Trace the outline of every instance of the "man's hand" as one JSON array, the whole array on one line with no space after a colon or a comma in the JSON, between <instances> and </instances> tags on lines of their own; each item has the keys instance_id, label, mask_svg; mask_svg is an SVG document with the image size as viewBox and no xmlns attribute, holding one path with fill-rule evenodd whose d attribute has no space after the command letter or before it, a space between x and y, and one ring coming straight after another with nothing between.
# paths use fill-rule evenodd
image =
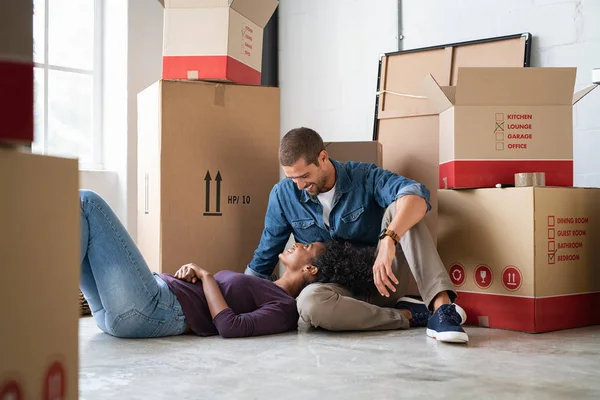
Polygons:
<instances>
[{"instance_id":1,"label":"man's hand","mask_svg":"<svg viewBox=\"0 0 600 400\"><path fill-rule=\"evenodd\" d=\"M399 283L392 270L392 265L396 252L395 243L390 237L386 237L381 240L378 254L373 267L374 282L379 292L382 296L389 297L388 287L392 292L397 292L393 283L397 284Z\"/></svg>"},{"instance_id":2,"label":"man's hand","mask_svg":"<svg viewBox=\"0 0 600 400\"><path fill-rule=\"evenodd\" d=\"M202 280L209 272L198 266L195 264L191 263L183 266L174 274L174 277L178 279L183 280L190 283L196 283L198 279Z\"/></svg>"}]
</instances>

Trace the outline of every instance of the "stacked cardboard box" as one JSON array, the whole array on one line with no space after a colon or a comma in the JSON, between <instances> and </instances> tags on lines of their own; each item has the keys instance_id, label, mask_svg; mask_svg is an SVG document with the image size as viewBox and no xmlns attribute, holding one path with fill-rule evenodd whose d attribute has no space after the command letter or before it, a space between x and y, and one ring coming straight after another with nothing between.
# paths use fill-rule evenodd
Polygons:
<instances>
[{"instance_id":1,"label":"stacked cardboard box","mask_svg":"<svg viewBox=\"0 0 600 400\"><path fill-rule=\"evenodd\" d=\"M225 81L245 84L260 85L263 41L263 30L278 5L278 0L215 0L202 2L194 0L159 0L164 7L163 58L163 79L197 79Z\"/></svg>"},{"instance_id":2,"label":"stacked cardboard box","mask_svg":"<svg viewBox=\"0 0 600 400\"><path fill-rule=\"evenodd\" d=\"M32 27L32 3L27 1L5 0L0 7L0 26L1 30L0 39L0 120L2 124L0 128L0 141L21 144L26 144L33 141L33 54Z\"/></svg>"},{"instance_id":3,"label":"stacked cardboard box","mask_svg":"<svg viewBox=\"0 0 600 400\"><path fill-rule=\"evenodd\" d=\"M78 165L76 160L65 159L29 154L19 150L19 146L30 144L33 139L32 1L8 0L0 3L0 117L0 217L0 273L5 284L0 292L0 399L40 398L51 399L78 399L78 326L79 312L77 300L80 268L79 247Z\"/></svg>"},{"instance_id":4,"label":"stacked cardboard box","mask_svg":"<svg viewBox=\"0 0 600 400\"><path fill-rule=\"evenodd\" d=\"M458 81L455 87L439 87L431 76L427 81L430 101L440 109L440 188L469 188L465 190L440 189L438 193L440 219L438 235L438 251L459 294L457 302L466 309L471 324L531 332L542 332L600 323L600 315L596 311L600 303L600 254L593 245L600 239L600 216L596 206L600 198L600 189L572 188L573 133L572 105L596 87L592 86L574 94L575 68L463 68L458 70ZM485 188L498 185L515 185L515 173L543 172L550 187Z\"/></svg>"},{"instance_id":5,"label":"stacked cardboard box","mask_svg":"<svg viewBox=\"0 0 600 400\"><path fill-rule=\"evenodd\" d=\"M214 272L225 269L242 272L251 259L260 239L270 191L279 179L278 153L280 117L279 88L260 86L260 64L262 57L262 30L279 3L275 0L250 1L246 0L201 2L186 0L160 1L165 7L163 79L138 94L138 245L152 271L174 273L182 264L194 262Z\"/></svg>"}]
</instances>

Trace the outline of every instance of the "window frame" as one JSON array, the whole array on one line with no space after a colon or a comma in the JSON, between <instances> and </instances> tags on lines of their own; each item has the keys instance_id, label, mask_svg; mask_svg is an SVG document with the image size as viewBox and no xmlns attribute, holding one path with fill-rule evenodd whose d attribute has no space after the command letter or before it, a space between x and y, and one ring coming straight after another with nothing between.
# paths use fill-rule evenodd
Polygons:
<instances>
[{"instance_id":1,"label":"window frame","mask_svg":"<svg viewBox=\"0 0 600 400\"><path fill-rule=\"evenodd\" d=\"M49 37L49 8L52 0L44 0L44 38L43 42L44 52L44 58L43 63L37 62L33 63L34 68L38 68L43 71L43 104L41 112L43 113L43 133L37 138L43 154L48 155L48 141L49 137L48 120L49 103L48 105L49 70L74 73L91 76L93 81L92 88L92 118L91 159L87 160L79 160L79 168L87 170L103 170L104 162L103 127L103 58L104 0L94 0L94 7L93 70L89 70L53 65L49 63L49 42L53 39Z\"/></svg>"}]
</instances>

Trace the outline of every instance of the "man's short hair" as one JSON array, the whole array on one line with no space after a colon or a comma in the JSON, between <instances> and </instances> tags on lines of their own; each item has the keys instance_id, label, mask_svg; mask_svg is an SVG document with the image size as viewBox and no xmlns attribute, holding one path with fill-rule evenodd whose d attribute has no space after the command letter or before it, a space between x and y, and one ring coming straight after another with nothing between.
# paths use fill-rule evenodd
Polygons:
<instances>
[{"instance_id":1,"label":"man's short hair","mask_svg":"<svg viewBox=\"0 0 600 400\"><path fill-rule=\"evenodd\" d=\"M282 139L279 148L279 161L282 166L292 166L303 157L308 165L312 164L319 165L318 158L319 154L325 149L323 141L319 134L310 128L301 127L290 130Z\"/></svg>"}]
</instances>

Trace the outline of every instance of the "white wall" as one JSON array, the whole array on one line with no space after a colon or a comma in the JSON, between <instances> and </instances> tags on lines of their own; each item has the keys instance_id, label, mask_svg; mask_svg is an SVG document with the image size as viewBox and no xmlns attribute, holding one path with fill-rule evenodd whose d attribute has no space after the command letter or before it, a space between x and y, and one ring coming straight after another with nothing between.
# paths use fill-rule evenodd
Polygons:
<instances>
[{"instance_id":1,"label":"white wall","mask_svg":"<svg viewBox=\"0 0 600 400\"><path fill-rule=\"evenodd\" d=\"M80 187L94 190L105 198L135 240L137 235L137 93L161 78L163 9L157 0L105 0L104 21L104 65L103 84L104 96L103 100L104 168L107 172L85 171L80 174Z\"/></svg>"},{"instance_id":2,"label":"white wall","mask_svg":"<svg viewBox=\"0 0 600 400\"><path fill-rule=\"evenodd\" d=\"M397 50L398 14L397 0L280 0L279 11L279 71L281 95L281 126L282 134L295 127L306 126L315 129L326 141L339 140L355 141L372 139L375 97L378 62L380 54Z\"/></svg>"},{"instance_id":3,"label":"white wall","mask_svg":"<svg viewBox=\"0 0 600 400\"><path fill-rule=\"evenodd\" d=\"M412 1L404 0L402 4L402 32L404 36L401 46L405 49L526 32L533 34L532 65L536 67L574 66L578 68L576 90L591 83L591 69L600 66L600 0L486 0L442 0ZM597 154L600 147L600 89L596 89L574 107L574 153L575 185L600 187L600 158Z\"/></svg>"},{"instance_id":4,"label":"white wall","mask_svg":"<svg viewBox=\"0 0 600 400\"><path fill-rule=\"evenodd\" d=\"M163 6L156 0L129 0L128 27L128 46L127 119L127 229L135 241L137 237L137 94L161 78L162 64Z\"/></svg>"}]
</instances>

